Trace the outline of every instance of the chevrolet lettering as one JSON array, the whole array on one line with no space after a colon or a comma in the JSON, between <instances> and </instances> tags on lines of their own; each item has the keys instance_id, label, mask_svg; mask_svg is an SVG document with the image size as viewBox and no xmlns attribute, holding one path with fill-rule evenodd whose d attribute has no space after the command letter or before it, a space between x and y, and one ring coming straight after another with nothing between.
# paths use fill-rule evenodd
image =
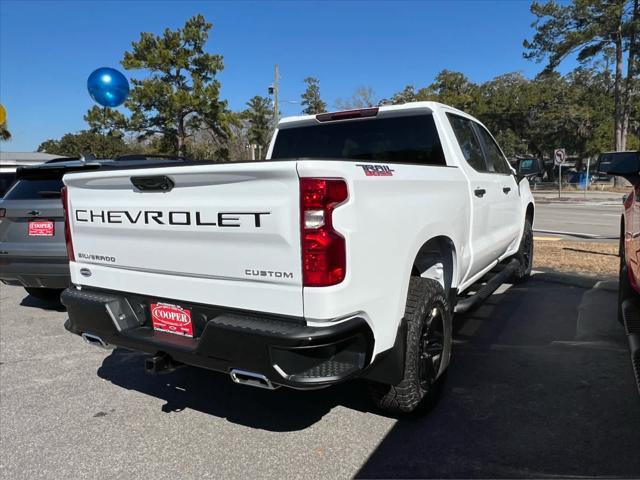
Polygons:
<instances>
[{"instance_id":1,"label":"chevrolet lettering","mask_svg":"<svg viewBox=\"0 0 640 480\"><path fill-rule=\"evenodd\" d=\"M119 224L126 223L130 224L179 225L211 226L226 227L239 227L247 225L260 229L264 217L272 212L222 212L207 214L197 211L173 211L139 210L134 211L122 210L111 210L75 209L74 214L76 222L86 222L112 224Z\"/></svg>"}]
</instances>

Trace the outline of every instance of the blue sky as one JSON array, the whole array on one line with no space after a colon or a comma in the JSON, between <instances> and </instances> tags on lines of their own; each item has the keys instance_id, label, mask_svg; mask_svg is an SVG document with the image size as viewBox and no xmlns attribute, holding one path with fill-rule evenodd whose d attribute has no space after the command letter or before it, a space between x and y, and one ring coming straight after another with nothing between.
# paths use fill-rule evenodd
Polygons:
<instances>
[{"instance_id":1,"label":"blue sky","mask_svg":"<svg viewBox=\"0 0 640 480\"><path fill-rule=\"evenodd\" d=\"M532 36L529 0L388 2L384 1L325 2L265 1L259 2L121 1L22 1L0 0L0 101L6 108L13 140L0 145L3 151L34 151L42 141L86 128L82 117L92 102L86 90L86 78L96 67L109 66L118 68L123 54L143 31L159 33L165 28L177 29L192 15L202 13L214 25L207 47L208 51L223 54L225 67L219 78L222 83L222 95L233 109L243 109L246 101L254 95L266 95L266 88L272 81L274 64L279 63L281 76L281 100L298 100L304 88L302 80L307 76L319 77L323 97L331 108L337 98L350 96L360 84L372 87L380 99L388 97L408 84L426 86L442 68L461 71L480 83L504 72L519 71L532 78L542 66L522 58L522 40ZM282 104L284 115L299 114L300 105ZM123 71L128 78L140 76L141 72Z\"/></svg>"}]
</instances>

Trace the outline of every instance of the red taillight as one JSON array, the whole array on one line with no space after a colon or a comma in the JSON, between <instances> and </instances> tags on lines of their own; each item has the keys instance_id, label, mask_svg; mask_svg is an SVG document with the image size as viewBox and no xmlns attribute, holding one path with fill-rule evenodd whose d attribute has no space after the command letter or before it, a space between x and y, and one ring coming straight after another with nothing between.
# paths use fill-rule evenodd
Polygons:
<instances>
[{"instance_id":1,"label":"red taillight","mask_svg":"<svg viewBox=\"0 0 640 480\"><path fill-rule=\"evenodd\" d=\"M0 218L5 217L6 213L6 209L2 208L0 208Z\"/></svg>"},{"instance_id":2,"label":"red taillight","mask_svg":"<svg viewBox=\"0 0 640 480\"><path fill-rule=\"evenodd\" d=\"M315 287L328 286L337 284L344 280L346 272L346 252L345 239L333 229L332 214L334 208L348 198L348 191L346 182L342 179L325 178L300 178L301 224L301 245L303 285Z\"/></svg>"},{"instance_id":3,"label":"red taillight","mask_svg":"<svg viewBox=\"0 0 640 480\"><path fill-rule=\"evenodd\" d=\"M65 214L65 224L64 229L65 239L68 257L70 261L75 261L75 257L70 229L70 220L67 188L68 187L64 186L61 191L61 198Z\"/></svg>"}]
</instances>

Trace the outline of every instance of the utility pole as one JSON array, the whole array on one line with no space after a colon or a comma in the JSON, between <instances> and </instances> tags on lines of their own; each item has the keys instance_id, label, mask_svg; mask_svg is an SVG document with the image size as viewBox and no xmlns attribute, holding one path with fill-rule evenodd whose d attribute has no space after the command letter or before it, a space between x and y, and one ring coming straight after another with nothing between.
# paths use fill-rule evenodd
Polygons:
<instances>
[{"instance_id":1,"label":"utility pole","mask_svg":"<svg viewBox=\"0 0 640 480\"><path fill-rule=\"evenodd\" d=\"M274 68L274 121L276 127L279 120L279 71L277 63Z\"/></svg>"}]
</instances>

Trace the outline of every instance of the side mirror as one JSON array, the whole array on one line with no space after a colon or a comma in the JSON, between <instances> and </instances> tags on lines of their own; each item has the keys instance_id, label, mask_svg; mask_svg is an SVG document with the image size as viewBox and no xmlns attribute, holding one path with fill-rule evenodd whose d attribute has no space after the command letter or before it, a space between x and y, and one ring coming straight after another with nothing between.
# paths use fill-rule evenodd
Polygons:
<instances>
[{"instance_id":1,"label":"side mirror","mask_svg":"<svg viewBox=\"0 0 640 480\"><path fill-rule=\"evenodd\" d=\"M515 175L518 183L526 178L528 179L536 176L541 175L543 170L541 166L541 162L535 158L525 158L520 161L518 165L518 169Z\"/></svg>"},{"instance_id":2,"label":"side mirror","mask_svg":"<svg viewBox=\"0 0 640 480\"><path fill-rule=\"evenodd\" d=\"M609 175L619 176L624 178L634 185L640 184L640 152L614 152L601 155L597 163L597 172Z\"/></svg>"},{"instance_id":3,"label":"side mirror","mask_svg":"<svg viewBox=\"0 0 640 480\"><path fill-rule=\"evenodd\" d=\"M530 180L538 175L538 173L529 173L525 174L519 173L520 174L515 174L515 175L517 182L518 183L519 183L524 179Z\"/></svg>"}]
</instances>

